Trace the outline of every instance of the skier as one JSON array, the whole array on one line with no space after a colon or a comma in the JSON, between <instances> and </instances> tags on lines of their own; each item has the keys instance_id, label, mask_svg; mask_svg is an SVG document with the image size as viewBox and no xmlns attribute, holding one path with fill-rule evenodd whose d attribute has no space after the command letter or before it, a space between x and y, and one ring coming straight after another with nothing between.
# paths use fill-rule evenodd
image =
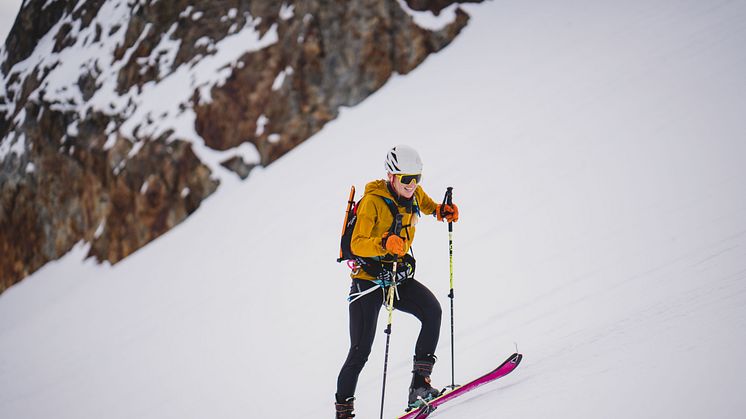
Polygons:
<instances>
[{"instance_id":1,"label":"skier","mask_svg":"<svg viewBox=\"0 0 746 419\"><path fill-rule=\"evenodd\" d=\"M394 308L413 315L422 323L414 351L413 374L409 390L408 402L411 406L420 397L426 400L439 396L439 391L431 386L430 378L436 358L435 351L438 342L441 322L441 307L435 296L421 283L414 278L415 259L410 253L416 225L421 214L434 215L440 221L454 222L458 220L458 207L454 204L437 204L424 191L421 186L422 162L417 152L411 147L400 145L388 151L385 161L387 180L378 180L368 183L357 208L357 220L351 236L350 247L358 263L353 270L349 309L350 350L338 377L336 399L336 419L353 418L354 395L359 375L369 356L375 335L378 315L384 302L385 291L395 281L397 285L398 298L394 300ZM394 208L402 217L402 229L398 235L390 233L394 217ZM366 292L375 287L384 289L384 294L379 291ZM397 273L392 273L393 261L397 261Z\"/></svg>"}]
</instances>

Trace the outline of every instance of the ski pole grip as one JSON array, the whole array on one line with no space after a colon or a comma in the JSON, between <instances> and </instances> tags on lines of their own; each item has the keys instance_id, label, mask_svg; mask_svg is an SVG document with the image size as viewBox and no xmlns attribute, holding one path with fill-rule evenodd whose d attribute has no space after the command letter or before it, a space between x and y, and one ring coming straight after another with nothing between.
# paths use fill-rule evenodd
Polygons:
<instances>
[{"instance_id":1,"label":"ski pole grip","mask_svg":"<svg viewBox=\"0 0 746 419\"><path fill-rule=\"evenodd\" d=\"M444 197L443 201L443 205L451 205L452 203L452 193L453 187L447 187L447 190Z\"/></svg>"},{"instance_id":2,"label":"ski pole grip","mask_svg":"<svg viewBox=\"0 0 746 419\"><path fill-rule=\"evenodd\" d=\"M399 235L401 231L402 227L402 215L398 213L395 217L395 221L393 225L391 226L392 230L391 233L395 235Z\"/></svg>"},{"instance_id":3,"label":"ski pole grip","mask_svg":"<svg viewBox=\"0 0 746 419\"><path fill-rule=\"evenodd\" d=\"M441 214L438 215L442 217L446 214L442 214L442 207L446 205L452 205L452 193L453 187L447 187L447 191L446 192L443 200L443 204L439 210L441 211Z\"/></svg>"}]
</instances>

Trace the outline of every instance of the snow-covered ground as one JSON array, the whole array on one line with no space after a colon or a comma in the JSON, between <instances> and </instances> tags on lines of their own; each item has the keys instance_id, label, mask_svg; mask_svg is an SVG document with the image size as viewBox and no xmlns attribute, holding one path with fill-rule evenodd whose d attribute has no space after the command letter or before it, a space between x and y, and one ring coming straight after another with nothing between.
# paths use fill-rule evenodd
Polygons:
<instances>
[{"instance_id":1,"label":"snow-covered ground","mask_svg":"<svg viewBox=\"0 0 746 419\"><path fill-rule=\"evenodd\" d=\"M84 245L0 295L0 418L329 418L336 377L347 350L347 268L334 262L348 188L382 176L384 151L397 142L418 147L425 163L423 186L438 201L451 185L463 218L455 225L456 371L461 382L495 366L517 346L526 359L514 374L438 411L434 418L735 418L746 409L742 388L746 365L746 239L746 49L746 1L515 1L505 0L467 7L473 21L452 45L406 77L397 77L359 107L344 110L339 120L265 170L255 169L247 181L227 183L182 225L113 268L83 261ZM415 244L419 278L433 289L448 313L448 261L446 225L423 219ZM395 312L385 416L394 418L405 401L417 324L410 316ZM385 334L382 314L380 332L358 389L358 418L378 417ZM434 381L443 385L450 381L449 322L445 318Z\"/></svg>"}]
</instances>

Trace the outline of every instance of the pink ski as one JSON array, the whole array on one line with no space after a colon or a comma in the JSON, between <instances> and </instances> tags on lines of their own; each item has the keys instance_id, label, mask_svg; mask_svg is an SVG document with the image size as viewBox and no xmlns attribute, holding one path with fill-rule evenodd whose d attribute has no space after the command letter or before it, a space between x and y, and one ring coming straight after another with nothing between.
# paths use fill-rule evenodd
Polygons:
<instances>
[{"instance_id":1,"label":"pink ski","mask_svg":"<svg viewBox=\"0 0 746 419\"><path fill-rule=\"evenodd\" d=\"M402 415L397 419L424 419L430 414L439 406L461 395L507 375L513 371L518 366L522 359L522 354L516 353L512 355L498 367L492 371L474 380L451 391L446 392L440 396L430 401L425 405Z\"/></svg>"}]
</instances>

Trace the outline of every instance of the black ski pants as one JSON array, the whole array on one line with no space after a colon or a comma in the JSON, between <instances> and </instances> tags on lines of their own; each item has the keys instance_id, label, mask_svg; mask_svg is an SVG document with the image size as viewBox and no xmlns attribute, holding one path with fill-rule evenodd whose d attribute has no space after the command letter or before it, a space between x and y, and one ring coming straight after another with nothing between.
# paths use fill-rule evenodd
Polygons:
<instances>
[{"instance_id":1,"label":"black ski pants","mask_svg":"<svg viewBox=\"0 0 746 419\"><path fill-rule=\"evenodd\" d=\"M376 332L377 321L380 310L384 303L383 291L378 290L370 293L349 305L350 350L338 377L337 388L337 395L339 399L343 400L354 395L359 375L368 359ZM415 357L419 359L434 355L439 338L442 312L439 302L429 289L412 277L398 285L399 300L394 300L394 309L414 315L422 324L415 348ZM372 281L353 279L351 293L364 291L376 285Z\"/></svg>"}]
</instances>

